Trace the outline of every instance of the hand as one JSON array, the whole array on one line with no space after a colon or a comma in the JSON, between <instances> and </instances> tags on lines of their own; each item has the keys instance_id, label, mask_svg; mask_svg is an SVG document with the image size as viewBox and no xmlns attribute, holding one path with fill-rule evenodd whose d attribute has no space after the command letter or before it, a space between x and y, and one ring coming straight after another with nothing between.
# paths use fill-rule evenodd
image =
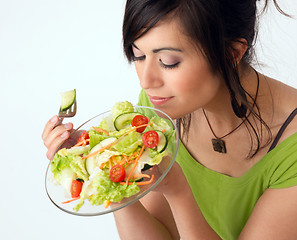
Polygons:
<instances>
[{"instance_id":1,"label":"hand","mask_svg":"<svg viewBox=\"0 0 297 240\"><path fill-rule=\"evenodd\" d=\"M172 167L165 177L158 185L154 190L154 191L163 193L163 194L168 196L170 195L181 194L189 185L183 172L181 168L177 162L174 162L173 166ZM152 170L155 175L155 177L158 177L157 173L158 174L160 175L160 168L162 168L162 163L157 166L155 166L153 170Z\"/></svg>"},{"instance_id":2,"label":"hand","mask_svg":"<svg viewBox=\"0 0 297 240\"><path fill-rule=\"evenodd\" d=\"M65 140L69 138L70 134L73 129L73 124L71 123L62 124L58 126L56 126L56 125L59 120L58 116L55 115L47 122L43 131L42 135L42 139L44 143L44 144L48 150L46 155L49 160L51 160L59 147ZM75 137L77 136L72 136Z\"/></svg>"}]
</instances>

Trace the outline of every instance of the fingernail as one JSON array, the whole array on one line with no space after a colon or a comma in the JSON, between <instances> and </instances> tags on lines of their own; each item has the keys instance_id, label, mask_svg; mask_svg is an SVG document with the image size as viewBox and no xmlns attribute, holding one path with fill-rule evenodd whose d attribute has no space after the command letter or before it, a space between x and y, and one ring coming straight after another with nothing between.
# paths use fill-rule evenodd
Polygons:
<instances>
[{"instance_id":1,"label":"fingernail","mask_svg":"<svg viewBox=\"0 0 297 240\"><path fill-rule=\"evenodd\" d=\"M61 135L61 138L63 138L67 137L67 134L69 133L65 132Z\"/></svg>"},{"instance_id":2,"label":"fingernail","mask_svg":"<svg viewBox=\"0 0 297 240\"><path fill-rule=\"evenodd\" d=\"M71 129L72 128L72 124L71 123L67 123L63 126L67 129Z\"/></svg>"},{"instance_id":3,"label":"fingernail","mask_svg":"<svg viewBox=\"0 0 297 240\"><path fill-rule=\"evenodd\" d=\"M57 116L53 116L50 120L54 125L57 121Z\"/></svg>"},{"instance_id":4,"label":"fingernail","mask_svg":"<svg viewBox=\"0 0 297 240\"><path fill-rule=\"evenodd\" d=\"M50 161L51 159L52 154L49 152L48 153L47 151L46 156Z\"/></svg>"}]
</instances>

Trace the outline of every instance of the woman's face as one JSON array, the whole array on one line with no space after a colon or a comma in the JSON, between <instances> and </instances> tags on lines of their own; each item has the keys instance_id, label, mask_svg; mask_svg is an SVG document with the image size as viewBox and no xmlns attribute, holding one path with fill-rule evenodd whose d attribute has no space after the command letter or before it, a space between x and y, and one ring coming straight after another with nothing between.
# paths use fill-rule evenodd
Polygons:
<instances>
[{"instance_id":1,"label":"woman's face","mask_svg":"<svg viewBox=\"0 0 297 240\"><path fill-rule=\"evenodd\" d=\"M132 49L133 49L135 65L140 82L141 87L145 90L155 108L159 109L165 112L174 119L179 118L193 112L198 109L214 101L222 81L213 73L205 57L189 40L179 29L178 24L174 21L160 21L155 27L151 29L145 34L134 42Z\"/></svg>"}]
</instances>

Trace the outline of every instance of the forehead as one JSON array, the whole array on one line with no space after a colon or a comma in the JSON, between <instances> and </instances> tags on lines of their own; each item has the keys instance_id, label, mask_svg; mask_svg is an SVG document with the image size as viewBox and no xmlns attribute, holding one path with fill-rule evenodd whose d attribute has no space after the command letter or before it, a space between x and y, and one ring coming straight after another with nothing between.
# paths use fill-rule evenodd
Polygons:
<instances>
[{"instance_id":1,"label":"forehead","mask_svg":"<svg viewBox=\"0 0 297 240\"><path fill-rule=\"evenodd\" d=\"M140 49L144 51L155 48L169 47L178 48L184 52L191 51L195 48L193 43L186 34L184 34L180 25L178 21L174 19L170 18L166 18L166 19L159 21L155 26L150 29L133 43ZM143 29L144 32L147 29Z\"/></svg>"}]
</instances>

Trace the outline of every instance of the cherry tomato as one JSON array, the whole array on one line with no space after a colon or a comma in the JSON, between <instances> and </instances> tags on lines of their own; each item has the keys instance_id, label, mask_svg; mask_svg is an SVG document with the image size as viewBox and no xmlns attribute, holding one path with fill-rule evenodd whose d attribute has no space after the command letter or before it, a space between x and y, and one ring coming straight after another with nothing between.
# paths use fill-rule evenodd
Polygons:
<instances>
[{"instance_id":1,"label":"cherry tomato","mask_svg":"<svg viewBox=\"0 0 297 240\"><path fill-rule=\"evenodd\" d=\"M121 165L114 165L110 170L109 174L110 176L111 181L116 182L120 182L124 180L126 173L124 167Z\"/></svg>"},{"instance_id":2,"label":"cherry tomato","mask_svg":"<svg viewBox=\"0 0 297 240\"><path fill-rule=\"evenodd\" d=\"M149 121L148 117L141 115L136 115L132 120L132 125L133 127L137 127L148 123ZM145 130L146 126L142 126L144 127L137 128L136 131L140 133L141 133Z\"/></svg>"},{"instance_id":3,"label":"cherry tomato","mask_svg":"<svg viewBox=\"0 0 297 240\"><path fill-rule=\"evenodd\" d=\"M79 197L82 189L83 183L83 181L75 179L75 180L72 181L71 190L70 188L72 198L74 198Z\"/></svg>"},{"instance_id":4,"label":"cherry tomato","mask_svg":"<svg viewBox=\"0 0 297 240\"><path fill-rule=\"evenodd\" d=\"M157 132L155 131L149 131L145 133L144 133L142 137L143 142L145 146L149 148L153 148L157 146L159 142L159 136Z\"/></svg>"},{"instance_id":5,"label":"cherry tomato","mask_svg":"<svg viewBox=\"0 0 297 240\"><path fill-rule=\"evenodd\" d=\"M83 141L83 138L85 140L89 139L89 135L87 131L83 131L81 135L79 137L77 141L77 143L79 143Z\"/></svg>"}]
</instances>

